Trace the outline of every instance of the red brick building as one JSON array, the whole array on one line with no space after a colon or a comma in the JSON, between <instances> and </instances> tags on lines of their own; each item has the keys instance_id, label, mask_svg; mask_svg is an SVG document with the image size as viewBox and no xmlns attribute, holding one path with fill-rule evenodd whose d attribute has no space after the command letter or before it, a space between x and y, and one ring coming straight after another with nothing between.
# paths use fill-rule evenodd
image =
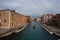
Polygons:
<instances>
[{"instance_id":1,"label":"red brick building","mask_svg":"<svg viewBox=\"0 0 60 40\"><path fill-rule=\"evenodd\" d=\"M4 10L0 10L0 28L17 28L21 26L24 26L27 22L27 18L23 15L16 12L14 11L16 10L5 9Z\"/></svg>"},{"instance_id":2,"label":"red brick building","mask_svg":"<svg viewBox=\"0 0 60 40\"><path fill-rule=\"evenodd\" d=\"M30 16L26 16L28 24L29 23L31 22Z\"/></svg>"}]
</instances>

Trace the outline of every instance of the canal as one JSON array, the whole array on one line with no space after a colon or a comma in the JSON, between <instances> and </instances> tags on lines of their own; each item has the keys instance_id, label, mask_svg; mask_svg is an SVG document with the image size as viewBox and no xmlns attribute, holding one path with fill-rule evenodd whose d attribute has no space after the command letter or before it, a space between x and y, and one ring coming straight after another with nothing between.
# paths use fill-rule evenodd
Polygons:
<instances>
[{"instance_id":1,"label":"canal","mask_svg":"<svg viewBox=\"0 0 60 40\"><path fill-rule=\"evenodd\" d=\"M45 30L44 30L40 24L34 21L30 23L22 32L13 34L9 36L1 38L0 39L1 40L58 40L58 37L56 35L52 35L50 34ZM33 28L33 26L34 26L34 27Z\"/></svg>"}]
</instances>

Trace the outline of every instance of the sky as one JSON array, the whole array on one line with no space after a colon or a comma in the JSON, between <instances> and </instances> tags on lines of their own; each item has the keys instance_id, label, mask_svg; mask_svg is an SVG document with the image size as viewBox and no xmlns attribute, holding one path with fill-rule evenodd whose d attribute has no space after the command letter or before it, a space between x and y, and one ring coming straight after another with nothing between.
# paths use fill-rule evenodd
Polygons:
<instances>
[{"instance_id":1,"label":"sky","mask_svg":"<svg viewBox=\"0 0 60 40\"><path fill-rule=\"evenodd\" d=\"M49 13L49 14L53 14L60 13L60 0L0 0L0 9L10 9L15 10L21 14L26 15L28 15L34 17L40 17L41 15Z\"/></svg>"}]
</instances>

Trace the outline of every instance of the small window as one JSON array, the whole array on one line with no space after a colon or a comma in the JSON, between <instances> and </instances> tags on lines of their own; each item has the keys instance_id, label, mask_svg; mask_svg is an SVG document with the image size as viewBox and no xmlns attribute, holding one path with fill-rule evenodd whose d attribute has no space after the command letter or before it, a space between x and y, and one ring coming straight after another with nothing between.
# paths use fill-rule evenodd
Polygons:
<instances>
[{"instance_id":1,"label":"small window","mask_svg":"<svg viewBox=\"0 0 60 40\"><path fill-rule=\"evenodd\" d=\"M0 15L1 17L1 12Z\"/></svg>"},{"instance_id":2,"label":"small window","mask_svg":"<svg viewBox=\"0 0 60 40\"><path fill-rule=\"evenodd\" d=\"M6 20L3 21L6 22Z\"/></svg>"},{"instance_id":3,"label":"small window","mask_svg":"<svg viewBox=\"0 0 60 40\"><path fill-rule=\"evenodd\" d=\"M1 22L0 25L1 27Z\"/></svg>"}]
</instances>

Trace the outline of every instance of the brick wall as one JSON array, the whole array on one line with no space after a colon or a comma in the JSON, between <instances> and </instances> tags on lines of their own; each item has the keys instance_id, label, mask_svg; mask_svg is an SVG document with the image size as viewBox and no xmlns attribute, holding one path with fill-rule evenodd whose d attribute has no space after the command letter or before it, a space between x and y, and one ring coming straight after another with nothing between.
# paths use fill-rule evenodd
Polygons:
<instances>
[{"instance_id":1,"label":"brick wall","mask_svg":"<svg viewBox=\"0 0 60 40\"><path fill-rule=\"evenodd\" d=\"M0 10L0 27L3 28L17 28L21 26L21 25L24 26L27 22L27 18L25 16L18 13L13 10Z\"/></svg>"},{"instance_id":2,"label":"brick wall","mask_svg":"<svg viewBox=\"0 0 60 40\"><path fill-rule=\"evenodd\" d=\"M9 11L0 11L0 27L4 28L8 28L9 24Z\"/></svg>"}]
</instances>

